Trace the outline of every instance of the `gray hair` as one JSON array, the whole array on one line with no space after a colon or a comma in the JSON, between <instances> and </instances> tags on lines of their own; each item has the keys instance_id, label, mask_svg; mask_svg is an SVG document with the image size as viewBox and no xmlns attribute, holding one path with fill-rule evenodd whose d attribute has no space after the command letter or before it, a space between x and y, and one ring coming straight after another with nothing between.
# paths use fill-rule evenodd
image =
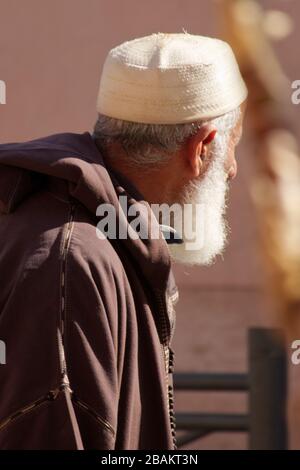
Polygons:
<instances>
[{"instance_id":1,"label":"gray hair","mask_svg":"<svg viewBox=\"0 0 300 470\"><path fill-rule=\"evenodd\" d=\"M217 118L189 123L177 124L146 124L126 121L99 114L94 129L94 136L98 146L105 149L108 144L113 143L119 143L128 156L129 160L128 163L136 165L154 165L167 162L189 137L193 135L205 124L210 123L216 126L219 136L227 139L238 120L241 112L239 107L234 110L227 113Z\"/></svg>"}]
</instances>

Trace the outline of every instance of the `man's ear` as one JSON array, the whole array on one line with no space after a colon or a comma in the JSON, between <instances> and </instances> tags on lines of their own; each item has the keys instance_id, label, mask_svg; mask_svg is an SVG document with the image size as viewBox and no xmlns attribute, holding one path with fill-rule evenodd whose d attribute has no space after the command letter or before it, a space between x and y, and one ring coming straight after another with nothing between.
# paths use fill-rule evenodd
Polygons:
<instances>
[{"instance_id":1,"label":"man's ear","mask_svg":"<svg viewBox=\"0 0 300 470\"><path fill-rule=\"evenodd\" d=\"M199 129L196 134L188 138L185 145L185 153L186 163L191 173L191 176L196 178L206 171L209 163L208 158L208 154L207 147L213 140L216 134L217 130L214 126L210 124L206 124Z\"/></svg>"}]
</instances>

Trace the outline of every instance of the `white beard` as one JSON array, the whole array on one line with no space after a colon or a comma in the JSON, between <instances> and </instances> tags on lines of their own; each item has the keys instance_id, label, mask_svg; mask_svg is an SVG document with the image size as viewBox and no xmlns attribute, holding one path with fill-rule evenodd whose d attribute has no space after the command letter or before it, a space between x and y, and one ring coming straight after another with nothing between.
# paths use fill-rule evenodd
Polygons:
<instances>
[{"instance_id":1,"label":"white beard","mask_svg":"<svg viewBox=\"0 0 300 470\"><path fill-rule=\"evenodd\" d=\"M192 265L209 265L215 260L216 256L222 253L226 245L228 229L225 218L226 204L226 196L228 188L227 177L224 167L224 163L227 152L227 140L222 136L217 135L211 144L210 149L212 161L206 175L196 182L194 181L189 184L182 199L180 205L182 210L175 211L174 220L174 228L178 231L184 243L178 244L170 244L168 245L171 256L173 260L181 263ZM197 206L199 210L195 210Z\"/></svg>"}]
</instances>

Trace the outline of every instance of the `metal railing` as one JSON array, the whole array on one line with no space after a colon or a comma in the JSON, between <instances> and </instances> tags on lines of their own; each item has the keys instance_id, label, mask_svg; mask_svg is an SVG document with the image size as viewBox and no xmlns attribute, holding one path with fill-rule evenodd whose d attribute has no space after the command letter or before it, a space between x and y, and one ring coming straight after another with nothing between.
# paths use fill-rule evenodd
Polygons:
<instances>
[{"instance_id":1,"label":"metal railing","mask_svg":"<svg viewBox=\"0 0 300 470\"><path fill-rule=\"evenodd\" d=\"M278 341L279 331L260 328L251 328L248 333L248 358L249 368L248 373L174 373L174 385L175 391L213 391L248 392L248 413L242 414L224 413L184 413L180 412L176 414L177 430L186 430L185 434L177 439L179 447L214 432L249 432L249 449L254 450L261 449L268 450L287 449L286 403L287 399L287 372L286 355L283 345Z\"/></svg>"}]
</instances>

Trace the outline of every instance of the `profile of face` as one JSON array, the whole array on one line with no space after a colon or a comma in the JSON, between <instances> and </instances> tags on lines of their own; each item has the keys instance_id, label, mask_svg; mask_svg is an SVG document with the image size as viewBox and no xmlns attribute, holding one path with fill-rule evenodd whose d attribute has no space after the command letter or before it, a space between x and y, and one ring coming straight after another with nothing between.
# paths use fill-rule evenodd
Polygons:
<instances>
[{"instance_id":1,"label":"profile of face","mask_svg":"<svg viewBox=\"0 0 300 470\"><path fill-rule=\"evenodd\" d=\"M192 179L186 184L180 197L180 209L174 212L174 227L182 239L182 244L168 244L172 259L181 263L195 265L209 265L213 263L218 255L222 254L226 246L228 235L228 227L225 216L229 182L237 175L237 164L235 156L236 147L241 137L244 111L242 109L236 122L230 124L230 114L227 121L221 118L218 125L218 119L214 121L216 126L216 131L209 145L201 147L205 159L208 163L205 171L197 177Z\"/></svg>"}]
</instances>

